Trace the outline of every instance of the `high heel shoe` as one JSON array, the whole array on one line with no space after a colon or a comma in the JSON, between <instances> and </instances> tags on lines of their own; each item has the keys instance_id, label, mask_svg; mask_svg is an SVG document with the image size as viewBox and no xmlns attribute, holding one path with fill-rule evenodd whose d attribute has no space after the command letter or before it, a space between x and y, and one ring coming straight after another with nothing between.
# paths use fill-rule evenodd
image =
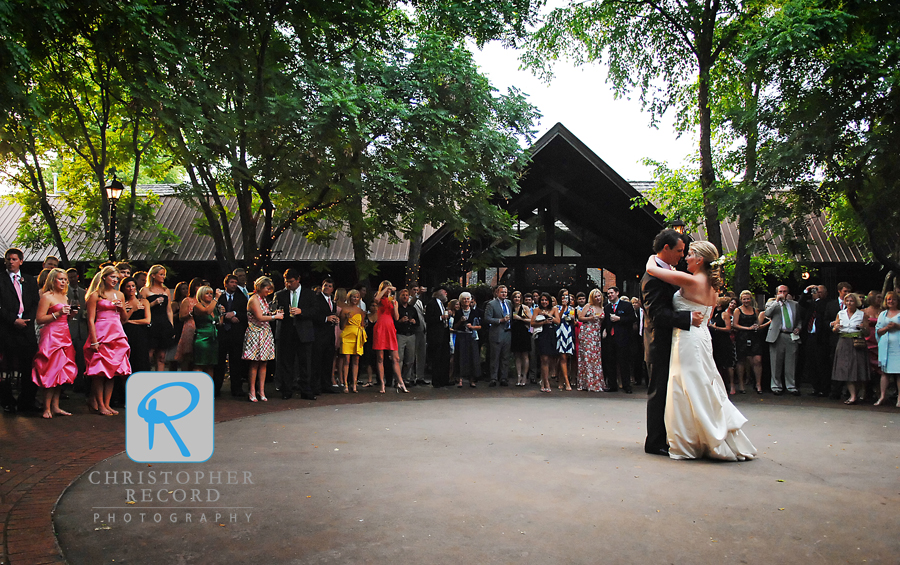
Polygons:
<instances>
[{"instance_id":1,"label":"high heel shoe","mask_svg":"<svg viewBox=\"0 0 900 565\"><path fill-rule=\"evenodd\" d=\"M343 393L349 393L349 388L346 386L344 386L343 389ZM354 391L355 393L355 390Z\"/></svg>"},{"instance_id":2,"label":"high heel shoe","mask_svg":"<svg viewBox=\"0 0 900 565\"><path fill-rule=\"evenodd\" d=\"M255 395L251 393L251 394L248 395L249 401L253 402L257 402L257 399Z\"/></svg>"},{"instance_id":3,"label":"high heel shoe","mask_svg":"<svg viewBox=\"0 0 900 565\"><path fill-rule=\"evenodd\" d=\"M262 401L265 402L268 400L266 396L262 394L260 394L258 398Z\"/></svg>"}]
</instances>

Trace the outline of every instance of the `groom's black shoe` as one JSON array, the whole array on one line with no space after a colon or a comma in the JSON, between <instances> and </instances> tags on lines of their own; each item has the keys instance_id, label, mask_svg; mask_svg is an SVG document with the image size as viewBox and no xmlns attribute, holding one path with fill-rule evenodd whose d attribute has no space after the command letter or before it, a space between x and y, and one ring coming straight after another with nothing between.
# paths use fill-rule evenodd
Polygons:
<instances>
[{"instance_id":1,"label":"groom's black shoe","mask_svg":"<svg viewBox=\"0 0 900 565\"><path fill-rule=\"evenodd\" d=\"M668 448L658 448L660 449L652 450L645 450L646 453L654 455L668 456L669 455Z\"/></svg>"},{"instance_id":2,"label":"groom's black shoe","mask_svg":"<svg viewBox=\"0 0 900 565\"><path fill-rule=\"evenodd\" d=\"M633 394L633 391L631 387L627 387L629 388L625 388L624 391L627 394Z\"/></svg>"}]
</instances>

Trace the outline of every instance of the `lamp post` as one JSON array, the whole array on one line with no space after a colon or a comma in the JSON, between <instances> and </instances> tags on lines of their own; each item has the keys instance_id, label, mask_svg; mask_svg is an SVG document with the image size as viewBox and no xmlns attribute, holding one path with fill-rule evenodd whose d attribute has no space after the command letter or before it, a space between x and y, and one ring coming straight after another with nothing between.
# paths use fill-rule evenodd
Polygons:
<instances>
[{"instance_id":1,"label":"lamp post","mask_svg":"<svg viewBox=\"0 0 900 565\"><path fill-rule=\"evenodd\" d=\"M110 206L109 219L108 242L108 251L109 261L115 261L116 241L116 210L117 202L120 198L124 190L124 185L117 179L115 170L113 173L113 180L104 189Z\"/></svg>"},{"instance_id":2,"label":"lamp post","mask_svg":"<svg viewBox=\"0 0 900 565\"><path fill-rule=\"evenodd\" d=\"M679 233L683 235L685 232L686 225L684 221L678 219L673 221L671 225L672 229Z\"/></svg>"}]
</instances>

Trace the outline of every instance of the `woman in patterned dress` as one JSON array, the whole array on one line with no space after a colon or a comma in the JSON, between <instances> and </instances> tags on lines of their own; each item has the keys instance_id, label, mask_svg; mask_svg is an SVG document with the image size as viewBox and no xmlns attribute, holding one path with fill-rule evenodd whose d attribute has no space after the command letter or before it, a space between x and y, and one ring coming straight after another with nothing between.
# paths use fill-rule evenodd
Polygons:
<instances>
[{"instance_id":1,"label":"woman in patterned dress","mask_svg":"<svg viewBox=\"0 0 900 565\"><path fill-rule=\"evenodd\" d=\"M257 279L254 284L255 293L248 302L248 327L245 334L243 350L243 358L249 362L249 401L257 402L257 390L261 401L267 401L264 389L266 376L267 362L275 358L274 337L271 328L270 321L283 319L283 312L270 313L269 304L266 298L274 291L274 286L270 278L263 276Z\"/></svg>"},{"instance_id":2,"label":"woman in patterned dress","mask_svg":"<svg viewBox=\"0 0 900 565\"><path fill-rule=\"evenodd\" d=\"M600 392L606 391L601 359L601 325L604 315L602 300L602 292L598 289L593 289L588 295L588 302L579 314L578 318L582 325L579 334L579 361L577 379L577 390Z\"/></svg>"},{"instance_id":3,"label":"woman in patterned dress","mask_svg":"<svg viewBox=\"0 0 900 565\"><path fill-rule=\"evenodd\" d=\"M217 326L221 321L224 308L218 308L217 301L223 290L215 290L208 286L201 286L195 296L192 314L194 325L193 361L197 370L205 372L212 377L214 369L218 362Z\"/></svg>"},{"instance_id":4,"label":"woman in patterned dress","mask_svg":"<svg viewBox=\"0 0 900 565\"><path fill-rule=\"evenodd\" d=\"M558 382L559 390L572 390L568 377L569 361L574 352L574 322L576 318L575 308L571 305L571 298L567 289L561 289L558 294L558 298L559 326L556 331L557 343L557 350L559 361L559 370L560 378Z\"/></svg>"}]
</instances>

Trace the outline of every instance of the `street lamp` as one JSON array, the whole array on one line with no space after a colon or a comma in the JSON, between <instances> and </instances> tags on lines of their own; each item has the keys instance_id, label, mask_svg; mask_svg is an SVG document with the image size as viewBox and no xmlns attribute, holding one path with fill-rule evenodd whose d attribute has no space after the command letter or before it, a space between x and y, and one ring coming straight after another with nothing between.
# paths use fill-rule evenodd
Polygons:
<instances>
[{"instance_id":1,"label":"street lamp","mask_svg":"<svg viewBox=\"0 0 900 565\"><path fill-rule=\"evenodd\" d=\"M108 250L109 260L115 262L116 236L116 206L125 188L123 184L117 179L115 170L113 170L113 180L104 189L110 206L109 219Z\"/></svg>"},{"instance_id":2,"label":"street lamp","mask_svg":"<svg viewBox=\"0 0 900 565\"><path fill-rule=\"evenodd\" d=\"M684 234L686 226L685 222L679 219L672 222L671 226L674 230L680 234Z\"/></svg>"}]
</instances>

